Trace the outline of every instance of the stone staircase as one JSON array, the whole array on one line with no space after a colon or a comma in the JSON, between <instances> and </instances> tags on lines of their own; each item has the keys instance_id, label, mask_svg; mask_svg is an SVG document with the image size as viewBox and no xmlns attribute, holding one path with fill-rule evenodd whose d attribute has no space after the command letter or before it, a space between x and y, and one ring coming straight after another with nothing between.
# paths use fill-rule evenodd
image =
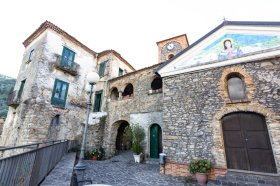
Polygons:
<instances>
[{"instance_id":1,"label":"stone staircase","mask_svg":"<svg viewBox=\"0 0 280 186\"><path fill-rule=\"evenodd\" d=\"M279 175L277 176L263 175L253 174L248 173L234 172L228 171L226 175L218 177L215 181L209 181L207 185L210 186L215 186L219 185L226 186L280 186L280 177Z\"/></svg>"}]
</instances>

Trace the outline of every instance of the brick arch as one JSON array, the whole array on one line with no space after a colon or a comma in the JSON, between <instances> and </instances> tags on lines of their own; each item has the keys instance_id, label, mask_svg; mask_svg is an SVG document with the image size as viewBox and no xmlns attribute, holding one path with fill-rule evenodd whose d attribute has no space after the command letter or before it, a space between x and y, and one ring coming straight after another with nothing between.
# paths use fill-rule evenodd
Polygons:
<instances>
[{"instance_id":1,"label":"brick arch","mask_svg":"<svg viewBox=\"0 0 280 186\"><path fill-rule=\"evenodd\" d=\"M216 113L213 120L210 124L210 129L212 132L213 136L214 146L212 150L212 152L215 162L215 167L220 168L227 168L226 162L226 158L224 144L222 128L222 124L221 121L222 117L228 114L236 112L252 112L257 113L262 115L266 118L266 122L270 139L271 144L278 172L280 171L280 162L279 164L280 157L280 153L276 151L276 149L280 149L280 144L276 142L275 144L274 141L276 141L280 139L279 134L280 123L277 119L277 115L273 112L264 106L257 103L248 103L250 104L243 103L239 103L241 104L227 105L220 109L220 111Z\"/></svg>"},{"instance_id":2,"label":"brick arch","mask_svg":"<svg viewBox=\"0 0 280 186\"><path fill-rule=\"evenodd\" d=\"M218 86L219 88L219 93L223 99L226 103L231 101L229 97L228 90L228 85L227 80L228 82L228 77L233 74L236 74L244 81L246 98L249 100L252 100L254 92L255 92L256 88L251 77L246 71L244 68L238 67L230 67L223 70Z\"/></svg>"},{"instance_id":3,"label":"brick arch","mask_svg":"<svg viewBox=\"0 0 280 186\"><path fill-rule=\"evenodd\" d=\"M128 83L124 83L126 84L118 90L122 91L120 92L124 92L125 89L130 83L133 87L134 89L134 86L132 82L126 82Z\"/></svg>"}]
</instances>

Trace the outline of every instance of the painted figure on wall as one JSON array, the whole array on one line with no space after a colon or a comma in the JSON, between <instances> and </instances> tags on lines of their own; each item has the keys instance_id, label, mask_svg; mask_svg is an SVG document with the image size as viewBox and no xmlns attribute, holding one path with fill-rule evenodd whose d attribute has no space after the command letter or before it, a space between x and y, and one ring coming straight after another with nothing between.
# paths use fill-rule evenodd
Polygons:
<instances>
[{"instance_id":1,"label":"painted figure on wall","mask_svg":"<svg viewBox=\"0 0 280 186\"><path fill-rule=\"evenodd\" d=\"M225 60L232 59L238 57L239 57L244 53L238 48L234 48L232 44L232 39L228 38L226 39L222 42L223 44L223 46L224 50L218 54L218 60Z\"/></svg>"}]
</instances>

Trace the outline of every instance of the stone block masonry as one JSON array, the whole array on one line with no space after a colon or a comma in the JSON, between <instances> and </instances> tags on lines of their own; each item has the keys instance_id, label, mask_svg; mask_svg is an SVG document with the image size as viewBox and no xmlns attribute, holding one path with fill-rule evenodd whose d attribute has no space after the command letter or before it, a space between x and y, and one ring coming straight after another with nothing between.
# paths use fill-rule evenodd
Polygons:
<instances>
[{"instance_id":1,"label":"stone block masonry","mask_svg":"<svg viewBox=\"0 0 280 186\"><path fill-rule=\"evenodd\" d=\"M197 158L206 158L212 161L215 170L218 169L222 170L227 169L225 151L221 123L221 118L226 114L239 111L246 112L254 112L265 116L269 135L278 172L280 172L280 130L279 112L280 104L280 76L279 72L280 68L280 58L272 58L272 59L222 67L215 68L205 71L186 73L164 78L163 83L164 96L163 101L163 121L164 125L163 132L163 151L167 156L166 173L176 175L182 175L187 173L182 171L179 165L184 164L188 165L191 160ZM239 73L245 82L247 100L232 103L228 97L227 89L224 85L227 77L231 73ZM223 171L218 171L219 174L223 174Z\"/></svg>"}]
</instances>

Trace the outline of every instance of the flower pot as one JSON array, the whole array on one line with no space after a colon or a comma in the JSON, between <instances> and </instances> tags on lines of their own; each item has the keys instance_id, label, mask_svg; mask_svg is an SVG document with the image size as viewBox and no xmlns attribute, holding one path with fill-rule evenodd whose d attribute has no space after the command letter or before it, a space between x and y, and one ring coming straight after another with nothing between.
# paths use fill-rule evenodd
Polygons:
<instances>
[{"instance_id":1,"label":"flower pot","mask_svg":"<svg viewBox=\"0 0 280 186\"><path fill-rule=\"evenodd\" d=\"M137 155L135 154L133 155L134 157L135 163L140 163L141 161L141 154Z\"/></svg>"},{"instance_id":2,"label":"flower pot","mask_svg":"<svg viewBox=\"0 0 280 186\"><path fill-rule=\"evenodd\" d=\"M198 173L194 174L196 175L197 182L200 184L206 185L208 178L208 177L206 173Z\"/></svg>"},{"instance_id":3,"label":"flower pot","mask_svg":"<svg viewBox=\"0 0 280 186\"><path fill-rule=\"evenodd\" d=\"M92 156L91 160L92 159L93 160L97 160L97 156Z\"/></svg>"}]
</instances>

